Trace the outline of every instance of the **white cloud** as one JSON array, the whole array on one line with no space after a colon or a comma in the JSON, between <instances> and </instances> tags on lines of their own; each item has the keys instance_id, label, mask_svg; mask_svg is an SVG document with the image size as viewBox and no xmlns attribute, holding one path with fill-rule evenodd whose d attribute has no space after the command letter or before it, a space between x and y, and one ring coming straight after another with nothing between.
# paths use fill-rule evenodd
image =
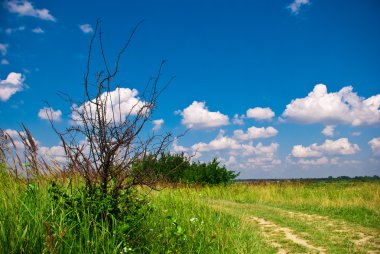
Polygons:
<instances>
[{"instance_id":1,"label":"white cloud","mask_svg":"<svg viewBox=\"0 0 380 254\"><path fill-rule=\"evenodd\" d=\"M214 128L230 124L229 123L229 118L225 115L219 112L220 111L214 112L210 112L206 106L204 102L200 102L194 101L191 105L186 108L180 113L182 117L182 124L188 127L188 128L201 129Z\"/></svg>"},{"instance_id":2,"label":"white cloud","mask_svg":"<svg viewBox=\"0 0 380 254\"><path fill-rule=\"evenodd\" d=\"M161 129L162 125L164 122L164 120L162 119L156 119L158 120L153 120L152 122L154 126L152 130L155 131L157 131Z\"/></svg>"},{"instance_id":3,"label":"white cloud","mask_svg":"<svg viewBox=\"0 0 380 254\"><path fill-rule=\"evenodd\" d=\"M347 155L354 154L360 150L359 145L350 143L348 139L346 138L341 138L335 141L331 140L327 140L321 145L317 148L325 154L334 155Z\"/></svg>"},{"instance_id":4,"label":"white cloud","mask_svg":"<svg viewBox=\"0 0 380 254\"><path fill-rule=\"evenodd\" d=\"M39 163L42 163L41 158L45 162L51 165L57 163L55 162L62 163L67 163L67 158L65 154L64 148L60 145L51 147L41 146L39 141L32 137L33 141L37 145L38 151L37 149ZM23 131L18 132L18 131L11 129L7 129L3 131L12 138L14 145L9 143L10 147L13 152L15 147L22 161L26 160L25 159L23 152L25 148L24 144L20 135L24 137L26 136L26 133ZM28 142L30 141L25 141Z\"/></svg>"},{"instance_id":5,"label":"white cloud","mask_svg":"<svg viewBox=\"0 0 380 254\"><path fill-rule=\"evenodd\" d=\"M172 146L172 151L175 153L180 153L189 151L189 148L179 145L178 146L178 141L176 137L173 141Z\"/></svg>"},{"instance_id":6,"label":"white cloud","mask_svg":"<svg viewBox=\"0 0 380 254\"><path fill-rule=\"evenodd\" d=\"M81 24L80 26L79 24L79 28L83 31L82 32L87 34L88 33L92 33L93 31L93 29L90 24Z\"/></svg>"},{"instance_id":7,"label":"white cloud","mask_svg":"<svg viewBox=\"0 0 380 254\"><path fill-rule=\"evenodd\" d=\"M276 153L279 146L279 143L271 143L270 145L266 146L259 142L255 147L252 143L246 144L242 144L233 138L225 136L223 131L220 131L219 135L213 140L208 143L204 143L202 142L194 144L191 148L198 156L215 157L215 155L219 155L220 161L227 166L247 170L247 169L258 168L268 170L281 163L281 161L275 158Z\"/></svg>"},{"instance_id":8,"label":"white cloud","mask_svg":"<svg viewBox=\"0 0 380 254\"><path fill-rule=\"evenodd\" d=\"M361 132L359 131L354 131L356 132L352 132L351 135L354 136L360 136L361 134Z\"/></svg>"},{"instance_id":9,"label":"white cloud","mask_svg":"<svg viewBox=\"0 0 380 254\"><path fill-rule=\"evenodd\" d=\"M5 59L2 59L0 63L2 65L9 65L9 61Z\"/></svg>"},{"instance_id":10,"label":"white cloud","mask_svg":"<svg viewBox=\"0 0 380 254\"><path fill-rule=\"evenodd\" d=\"M368 143L371 147L372 152L374 156L380 156L380 137L375 138L371 139Z\"/></svg>"},{"instance_id":11,"label":"white cloud","mask_svg":"<svg viewBox=\"0 0 380 254\"><path fill-rule=\"evenodd\" d=\"M146 103L142 101L137 97L138 93L137 89L121 88L117 88L109 93L105 92L100 96L100 100L106 103L106 117L107 121L111 121L120 122L125 120L128 115L135 115L146 106L148 107ZM80 106L74 105L72 106L73 110L71 116L74 124L82 124L81 119L77 111L82 112L85 110L94 114L96 108L95 104L90 102L86 102ZM91 102L95 102L94 98Z\"/></svg>"},{"instance_id":12,"label":"white cloud","mask_svg":"<svg viewBox=\"0 0 380 254\"><path fill-rule=\"evenodd\" d=\"M15 147L17 150L21 150L25 149L24 143L22 141L22 137L21 139L20 134L24 139L26 136L26 132L24 131L18 131L11 129L6 129L4 132L9 136L12 138ZM33 136L32 138L33 140L36 145L39 146L39 142ZM28 142L29 144L29 141L25 141ZM13 146L13 145L11 146L12 148Z\"/></svg>"},{"instance_id":13,"label":"white cloud","mask_svg":"<svg viewBox=\"0 0 380 254\"><path fill-rule=\"evenodd\" d=\"M7 52L9 45L8 44L0 43L0 52L4 57L7 53Z\"/></svg>"},{"instance_id":14,"label":"white cloud","mask_svg":"<svg viewBox=\"0 0 380 254\"><path fill-rule=\"evenodd\" d=\"M235 137L240 140L246 140L244 141L251 140L258 138L267 138L271 137L276 136L278 132L275 128L271 127L271 126L266 128L264 127L258 128L253 126L249 128L245 134L243 130L235 130L234 133L234 137Z\"/></svg>"},{"instance_id":15,"label":"white cloud","mask_svg":"<svg viewBox=\"0 0 380 254\"><path fill-rule=\"evenodd\" d=\"M275 115L275 114L271 109L267 107L268 108L254 107L256 108L251 108L247 110L246 114L248 118L252 118L260 120L268 120L274 117Z\"/></svg>"},{"instance_id":16,"label":"white cloud","mask_svg":"<svg viewBox=\"0 0 380 254\"><path fill-rule=\"evenodd\" d=\"M49 10L47 9L35 9L33 5L29 2L26 0L11 0L7 2L7 7L9 12L13 13L17 13L20 16L29 16L38 18L43 20L54 21L55 21L55 18L51 15Z\"/></svg>"},{"instance_id":17,"label":"white cloud","mask_svg":"<svg viewBox=\"0 0 380 254\"><path fill-rule=\"evenodd\" d=\"M0 100L2 101L6 101L13 95L17 92L22 90L24 85L23 83L25 79L25 77L20 73L10 72L5 80L0 80Z\"/></svg>"},{"instance_id":18,"label":"white cloud","mask_svg":"<svg viewBox=\"0 0 380 254\"><path fill-rule=\"evenodd\" d=\"M280 160L275 157L278 149L279 145L278 143L271 143L270 145L266 146L259 142L255 147L251 144L243 144L241 153L237 155L241 157L238 158L239 163L238 167L244 170L248 169L257 168L267 171L273 169L277 165L281 164L281 160Z\"/></svg>"},{"instance_id":19,"label":"white cloud","mask_svg":"<svg viewBox=\"0 0 380 254\"><path fill-rule=\"evenodd\" d=\"M8 129L4 130L5 133L13 139L17 139L21 138L19 136L19 132L15 130L11 129ZM21 132L20 131L21 135L25 135L25 132Z\"/></svg>"},{"instance_id":20,"label":"white cloud","mask_svg":"<svg viewBox=\"0 0 380 254\"><path fill-rule=\"evenodd\" d=\"M54 110L53 108L49 107L44 107L39 110L38 117L41 119L45 120L49 120L49 118L54 121L61 121L61 118L62 114L61 110Z\"/></svg>"},{"instance_id":21,"label":"white cloud","mask_svg":"<svg viewBox=\"0 0 380 254\"><path fill-rule=\"evenodd\" d=\"M225 136L223 131L221 131L217 137L217 138L213 140L208 143L202 143L204 142L197 143L192 146L192 150L201 152L205 152L219 150L227 150L241 149L241 146L236 140L229 137Z\"/></svg>"},{"instance_id":22,"label":"white cloud","mask_svg":"<svg viewBox=\"0 0 380 254\"><path fill-rule=\"evenodd\" d=\"M41 146L38 151L41 156L46 160L49 162L53 161L61 163L65 163L67 162L67 158L63 147L61 146L55 146L49 147Z\"/></svg>"},{"instance_id":23,"label":"white cloud","mask_svg":"<svg viewBox=\"0 0 380 254\"><path fill-rule=\"evenodd\" d=\"M263 145L261 142L254 146L251 144L244 144L241 146L242 150L242 155L244 156L259 155L263 157L273 157L275 153L276 153L279 146L279 144L277 143L272 143L268 146Z\"/></svg>"},{"instance_id":24,"label":"white cloud","mask_svg":"<svg viewBox=\"0 0 380 254\"><path fill-rule=\"evenodd\" d=\"M32 32L38 34L46 33L45 32L45 31L39 27L37 27L33 29Z\"/></svg>"},{"instance_id":25,"label":"white cloud","mask_svg":"<svg viewBox=\"0 0 380 254\"><path fill-rule=\"evenodd\" d=\"M304 166L318 166L325 165L329 163L329 159L326 157L320 157L322 158L314 159L300 159L297 163Z\"/></svg>"},{"instance_id":26,"label":"white cloud","mask_svg":"<svg viewBox=\"0 0 380 254\"><path fill-rule=\"evenodd\" d=\"M310 146L306 147L299 145L294 146L291 153L293 157L299 158L314 157L321 157L325 155L347 155L354 154L360 150L359 145L350 143L347 138L342 138L334 141L332 140L326 140L322 145L313 144Z\"/></svg>"},{"instance_id":27,"label":"white cloud","mask_svg":"<svg viewBox=\"0 0 380 254\"><path fill-rule=\"evenodd\" d=\"M227 159L229 160L224 160L222 157L220 160L224 165L229 166L235 165L237 164L237 160L235 156L231 156Z\"/></svg>"},{"instance_id":28,"label":"white cloud","mask_svg":"<svg viewBox=\"0 0 380 254\"><path fill-rule=\"evenodd\" d=\"M281 164L281 160L275 159L271 157L258 157L256 158L252 158L248 159L248 163L257 167L261 167L265 169L272 168L273 166Z\"/></svg>"},{"instance_id":29,"label":"white cloud","mask_svg":"<svg viewBox=\"0 0 380 254\"><path fill-rule=\"evenodd\" d=\"M314 144L310 147L305 147L301 145L296 145L292 148L292 152L291 153L293 157L301 158L310 157L319 157L323 154L321 152L316 149L317 144Z\"/></svg>"},{"instance_id":30,"label":"white cloud","mask_svg":"<svg viewBox=\"0 0 380 254\"><path fill-rule=\"evenodd\" d=\"M235 114L232 121L234 122L232 123L238 125L242 125L244 124L244 120L245 116L243 115L239 116L238 114Z\"/></svg>"},{"instance_id":31,"label":"white cloud","mask_svg":"<svg viewBox=\"0 0 380 254\"><path fill-rule=\"evenodd\" d=\"M322 131L321 133L326 136L328 137L332 137L334 134L335 126L333 125L327 125Z\"/></svg>"},{"instance_id":32,"label":"white cloud","mask_svg":"<svg viewBox=\"0 0 380 254\"><path fill-rule=\"evenodd\" d=\"M297 15L300 11L301 7L305 5L309 5L310 3L310 1L308 0L294 0L292 3L287 6L287 7L291 12L293 14Z\"/></svg>"},{"instance_id":33,"label":"white cloud","mask_svg":"<svg viewBox=\"0 0 380 254\"><path fill-rule=\"evenodd\" d=\"M350 86L342 88L339 92L328 93L326 85L319 84L314 87L313 91L309 93L307 97L296 99L286 106L283 117L294 121L308 124L321 122L326 123L337 123L350 124L353 126L367 125L380 124L380 94L371 97L366 99L358 96L357 94L353 92L353 88Z\"/></svg>"}]
</instances>

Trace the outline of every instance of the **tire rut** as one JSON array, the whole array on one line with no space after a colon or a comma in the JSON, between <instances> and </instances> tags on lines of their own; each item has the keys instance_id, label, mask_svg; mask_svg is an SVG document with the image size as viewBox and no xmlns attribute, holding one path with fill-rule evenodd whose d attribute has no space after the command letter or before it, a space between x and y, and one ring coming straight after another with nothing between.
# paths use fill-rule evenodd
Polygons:
<instances>
[{"instance_id":1,"label":"tire rut","mask_svg":"<svg viewBox=\"0 0 380 254\"><path fill-rule=\"evenodd\" d=\"M316 231L323 232L333 235L327 240L334 245L351 249L349 252L355 252L376 254L380 254L380 234L378 231L357 225L352 225L342 220L337 220L321 215L290 211L275 207L251 204L243 204L230 201L217 200L209 201L213 206L225 209L244 208L245 212L251 209L264 209L270 212L279 214L282 217L301 222ZM278 253L288 253L288 250L281 245L278 241L273 241L273 238L280 233L288 240L296 244L318 253L325 253L327 252L325 248L314 246L298 235L294 233L294 230L286 227L282 227L264 218L263 218L250 215L245 217L261 226L267 237L271 245L278 249Z\"/></svg>"}]
</instances>

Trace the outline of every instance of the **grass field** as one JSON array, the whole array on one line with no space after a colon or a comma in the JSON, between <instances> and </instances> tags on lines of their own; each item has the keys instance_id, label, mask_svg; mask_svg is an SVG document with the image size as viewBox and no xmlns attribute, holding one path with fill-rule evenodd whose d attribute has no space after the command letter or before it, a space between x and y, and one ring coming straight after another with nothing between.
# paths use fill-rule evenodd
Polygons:
<instances>
[{"instance_id":1,"label":"grass field","mask_svg":"<svg viewBox=\"0 0 380 254\"><path fill-rule=\"evenodd\" d=\"M148 218L147 224L150 228L152 239L157 239L148 246L148 250L154 253L162 253L174 249L179 253L380 253L380 182L371 182L340 181L325 183L318 182L312 183L301 183L297 182L253 184L238 183L228 186L193 188L167 188L159 192L153 193L152 202L153 211Z\"/></svg>"},{"instance_id":2,"label":"grass field","mask_svg":"<svg viewBox=\"0 0 380 254\"><path fill-rule=\"evenodd\" d=\"M138 237L137 248L126 248L120 245L104 225L100 224L93 227L95 231L88 232L89 226L97 222L85 214L80 219L80 225L64 224L69 214L54 207L43 184L29 186L12 181L7 177L2 177L0 184L0 253L380 253L380 181L370 181L364 182L352 181L314 182L307 183L293 182L235 183L225 186L166 187L159 191L139 189L142 198L146 198L149 202L143 224Z\"/></svg>"}]
</instances>

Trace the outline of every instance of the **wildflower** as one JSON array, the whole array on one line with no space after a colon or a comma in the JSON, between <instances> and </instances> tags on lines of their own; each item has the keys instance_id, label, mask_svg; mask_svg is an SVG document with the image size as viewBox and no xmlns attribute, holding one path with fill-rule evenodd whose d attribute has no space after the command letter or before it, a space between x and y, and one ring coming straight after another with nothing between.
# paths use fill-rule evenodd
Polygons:
<instances>
[{"instance_id":1,"label":"wildflower","mask_svg":"<svg viewBox=\"0 0 380 254\"><path fill-rule=\"evenodd\" d=\"M193 223L197 222L198 220L198 218L194 217L192 218L190 218L190 222Z\"/></svg>"}]
</instances>

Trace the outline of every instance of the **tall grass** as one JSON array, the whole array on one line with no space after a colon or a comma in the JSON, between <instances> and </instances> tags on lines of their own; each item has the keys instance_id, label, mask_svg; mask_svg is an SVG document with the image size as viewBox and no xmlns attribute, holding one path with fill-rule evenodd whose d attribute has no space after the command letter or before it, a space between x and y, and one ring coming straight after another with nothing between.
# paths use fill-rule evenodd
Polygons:
<instances>
[{"instance_id":1,"label":"tall grass","mask_svg":"<svg viewBox=\"0 0 380 254\"><path fill-rule=\"evenodd\" d=\"M276 249L270 246L260 231L259 225L248 223L235 214L229 213L227 208L215 209L215 205L230 201L241 203L259 205L254 207L263 209L254 213L259 214L277 207L285 210L321 214L378 230L380 226L380 182L361 182L301 183L293 182L287 183L245 184L238 183L225 186L167 187L160 191L152 191L147 195L144 189L139 189L139 198L147 197L148 202L141 211L145 216L140 216L136 226L126 223L127 228L121 232L113 232L124 223L116 219L100 220L94 217L94 211L78 206L74 209L66 209L53 200L49 191L51 184L46 178L30 183L18 180L0 170L0 253L276 253ZM69 186L67 182L61 185L78 190L82 187L79 181ZM119 241L123 234L134 235L125 241Z\"/></svg>"},{"instance_id":2,"label":"tall grass","mask_svg":"<svg viewBox=\"0 0 380 254\"><path fill-rule=\"evenodd\" d=\"M0 178L0 253L125 253L137 248L140 243L124 241L120 241L120 234L110 231L112 228L116 230L121 223L115 219L107 220L99 220L94 217L94 212L82 207L78 207L74 209L65 209L52 200L48 190L50 185L48 180L44 179L34 183L27 183L9 176L8 174L1 173Z\"/></svg>"},{"instance_id":3,"label":"tall grass","mask_svg":"<svg viewBox=\"0 0 380 254\"><path fill-rule=\"evenodd\" d=\"M335 218L342 219L365 226L376 228L380 228L380 181L365 182L351 181L338 181L334 182L314 182L310 183L294 182L287 182L256 184L250 184L238 183L230 185L226 188L222 186L206 187L201 189L198 193L209 199L219 199L245 203L259 204L312 213L317 213Z\"/></svg>"},{"instance_id":4,"label":"tall grass","mask_svg":"<svg viewBox=\"0 0 380 254\"><path fill-rule=\"evenodd\" d=\"M153 240L147 242L146 251L150 253L276 253L275 249L267 245L259 232L258 228L252 225L246 224L238 218L212 209L203 198L205 189L183 188L168 188L158 192L153 193L151 200L151 213L148 214L145 226L145 232L148 238Z\"/></svg>"}]
</instances>

